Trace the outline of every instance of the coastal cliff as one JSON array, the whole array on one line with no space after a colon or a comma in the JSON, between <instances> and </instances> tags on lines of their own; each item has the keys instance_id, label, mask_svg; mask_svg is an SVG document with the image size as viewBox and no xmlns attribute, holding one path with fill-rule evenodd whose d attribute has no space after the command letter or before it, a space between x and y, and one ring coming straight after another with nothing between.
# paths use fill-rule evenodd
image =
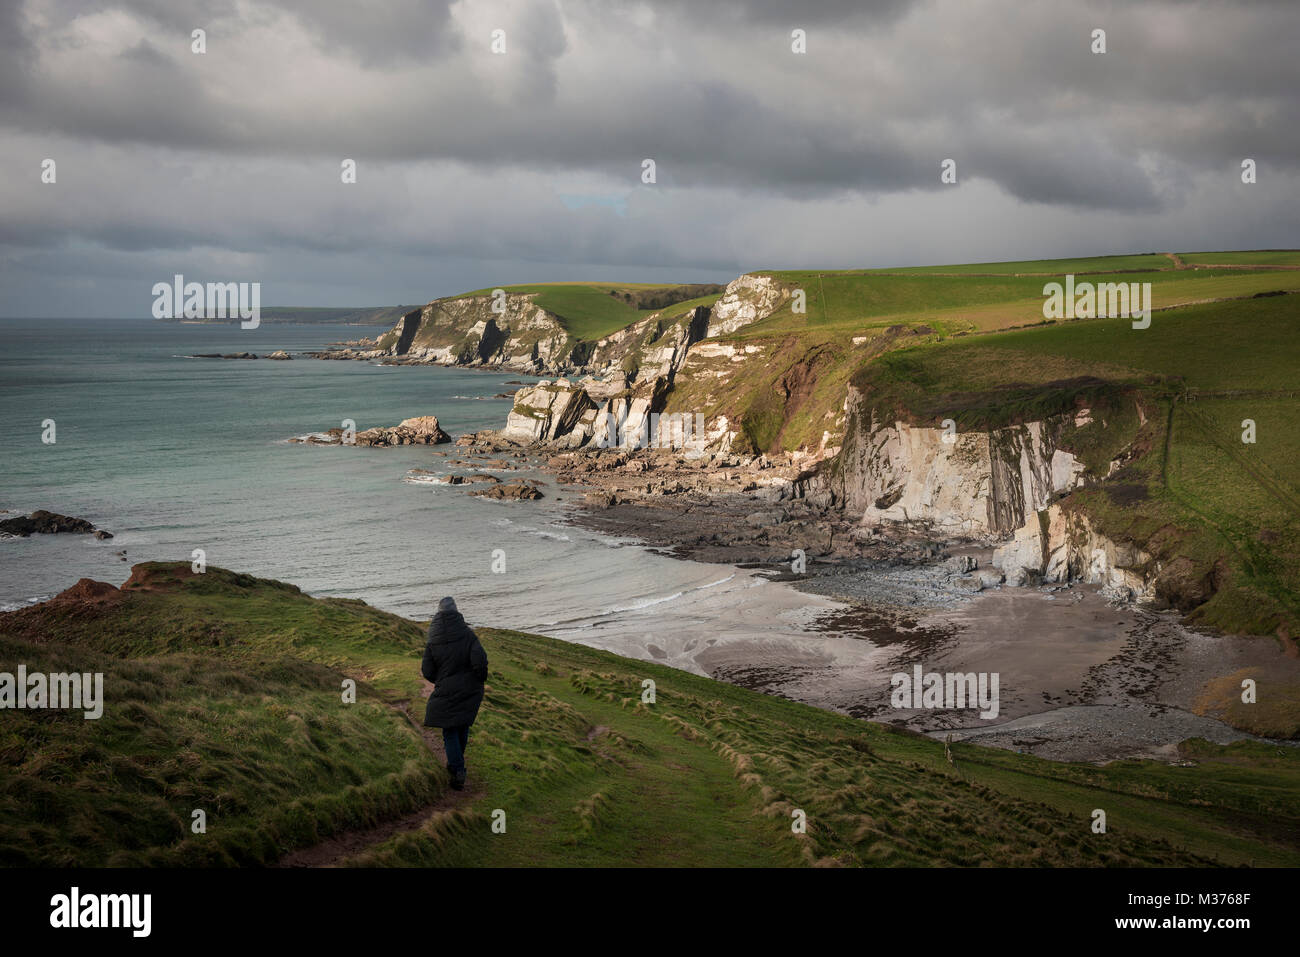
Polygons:
<instances>
[{"instance_id":1,"label":"coastal cliff","mask_svg":"<svg viewBox=\"0 0 1300 957\"><path fill-rule=\"evenodd\" d=\"M995 543L992 562L1010 585L1075 582L1101 585L1112 596L1153 602L1163 597L1160 562L1133 541L1115 541L1097 529L1082 509L1061 504L1072 491L1099 483L1120 468L1128 449L1094 472L1068 447L1076 433L1094 423L1091 408L997 429L964 432L915 426L899 421L883 426L852 386L846 403L852 425L827 483L846 511L868 525L916 523L945 536Z\"/></svg>"},{"instance_id":2,"label":"coastal cliff","mask_svg":"<svg viewBox=\"0 0 1300 957\"><path fill-rule=\"evenodd\" d=\"M488 367L527 372L554 366L566 359L573 345L558 317L533 303L531 296L507 295L499 299L488 295L436 300L405 315L393 329L378 338L376 354L440 364Z\"/></svg>"},{"instance_id":3,"label":"coastal cliff","mask_svg":"<svg viewBox=\"0 0 1300 957\"><path fill-rule=\"evenodd\" d=\"M924 521L945 534L979 537L1009 535L1057 497L1084 483L1087 467L1061 445L1064 437L1074 427L1090 422L1090 410L988 431L962 431L914 426L898 420L885 426L877 421L876 410L866 407L861 393L851 386L845 403L851 424L834 474L833 487L847 509L862 516L863 523Z\"/></svg>"},{"instance_id":4,"label":"coastal cliff","mask_svg":"<svg viewBox=\"0 0 1300 957\"><path fill-rule=\"evenodd\" d=\"M616 287L590 287L576 284L548 289L544 287L512 287L436 300L403 316L394 327L365 347L350 351L360 357L507 370L542 375L625 375L633 380L669 375L680 365L688 347L708 334L709 308L696 300L712 301L720 287L695 285L626 290Z\"/></svg>"},{"instance_id":5,"label":"coastal cliff","mask_svg":"<svg viewBox=\"0 0 1300 957\"><path fill-rule=\"evenodd\" d=\"M1228 579L1218 550L1177 520L1142 524L1124 504L1147 495L1138 479L1152 464L1164 424L1147 392L1130 386L1081 378L997 396L991 411L965 395L945 419L912 409L901 412L889 394L842 373L846 367L872 368L878 359L926 339L924 332L891 326L847 344L802 343L785 336L737 335L769 315L783 296L771 284L742 277L710 311L708 329L730 330L685 345L652 381L632 377L559 379L519 390L503 438L563 453L625 448L623 457L591 456L584 468L567 459L562 466L601 488L590 497L600 508L617 501L663 502L677 496L733 494L760 498L752 523L761 525L762 503L796 503L819 512L822 524L848 530L834 554L852 558L854 543L911 536L991 548L991 567L978 572L985 585L1032 586L1079 582L1101 586L1107 596L1191 613L1211 600ZM963 400L984 410L973 418L958 409Z\"/></svg>"},{"instance_id":6,"label":"coastal cliff","mask_svg":"<svg viewBox=\"0 0 1300 957\"><path fill-rule=\"evenodd\" d=\"M1255 329L1287 343L1292 313L1285 295L1260 299L1249 271L1232 279L1248 301L1207 303L1181 291L1161 322L1142 332L1109 320L1042 321L1039 278L986 270L968 278L952 272L894 274L862 271L756 271L718 287L623 287L579 283L509 287L438 300L408 314L383 337L329 357L456 365L546 376L518 390L503 430L468 440L531 447L563 460L563 473L598 487L587 496L600 509L614 502L751 500L741 517L760 533L772 526L762 516L773 504L816 512L828 532L826 553L850 558L870 541L928 539L941 551L953 542L990 549L994 568L981 570L981 579L1015 585L1080 581L1101 585L1110 595L1178 608L1209 624L1255 634L1288 634L1300 613L1294 550L1300 550L1298 507L1283 470L1293 458L1282 450L1259 455L1229 430L1256 415L1285 415L1289 381L1285 357L1244 379L1228 354L1242 346L1232 330L1247 318ZM1219 422L1207 399L1260 396Z\"/></svg>"}]
</instances>

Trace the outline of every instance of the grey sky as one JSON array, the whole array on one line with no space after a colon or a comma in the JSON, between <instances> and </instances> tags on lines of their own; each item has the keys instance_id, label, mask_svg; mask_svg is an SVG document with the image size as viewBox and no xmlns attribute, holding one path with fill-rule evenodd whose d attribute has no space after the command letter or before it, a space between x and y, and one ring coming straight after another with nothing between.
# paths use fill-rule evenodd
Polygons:
<instances>
[{"instance_id":1,"label":"grey sky","mask_svg":"<svg viewBox=\"0 0 1300 957\"><path fill-rule=\"evenodd\" d=\"M148 315L152 284L179 272L196 281L261 281L263 304L348 305L408 303L491 284L572 279L723 281L752 268L881 266L1147 251L1300 246L1300 71L1293 48L1300 31L1300 3L933 0L828 3L526 0L445 3L440 0L1 0L0 10L0 315ZM1259 183L1240 183L1240 161L1258 161ZM940 163L957 160L958 185L940 184ZM340 183L342 159L358 161L358 183ZM1092 29L1105 28L1108 53L1090 53ZM807 30L807 54L791 53L792 29ZM41 161L57 161L57 184L40 183ZM191 30L207 30L207 53L191 53ZM657 184L641 184L641 161L656 160ZM491 53L492 30L505 30L506 54Z\"/></svg>"}]
</instances>

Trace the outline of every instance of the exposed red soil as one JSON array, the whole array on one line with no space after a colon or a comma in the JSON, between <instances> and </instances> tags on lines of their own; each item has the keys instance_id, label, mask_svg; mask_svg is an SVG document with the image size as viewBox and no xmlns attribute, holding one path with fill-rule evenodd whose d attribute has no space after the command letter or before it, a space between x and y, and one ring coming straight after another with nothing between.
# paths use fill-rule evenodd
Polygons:
<instances>
[{"instance_id":1,"label":"exposed red soil","mask_svg":"<svg viewBox=\"0 0 1300 957\"><path fill-rule=\"evenodd\" d=\"M162 590L174 587L182 581L199 576L188 563L169 563L163 567L151 566L145 563L134 565L131 570L131 574L121 587L124 590Z\"/></svg>"}]
</instances>

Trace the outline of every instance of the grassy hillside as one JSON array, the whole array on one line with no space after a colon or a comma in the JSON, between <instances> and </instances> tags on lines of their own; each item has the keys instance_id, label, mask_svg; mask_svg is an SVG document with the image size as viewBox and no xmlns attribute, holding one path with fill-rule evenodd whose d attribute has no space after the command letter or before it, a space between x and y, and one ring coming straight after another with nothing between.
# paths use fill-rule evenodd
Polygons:
<instances>
[{"instance_id":1,"label":"grassy hillside","mask_svg":"<svg viewBox=\"0 0 1300 957\"><path fill-rule=\"evenodd\" d=\"M1252 251L1202 252L1177 254L1185 263L1192 264L1257 265L1274 265L1300 267L1300 250L1261 250Z\"/></svg>"},{"instance_id":2,"label":"grassy hillside","mask_svg":"<svg viewBox=\"0 0 1300 957\"><path fill-rule=\"evenodd\" d=\"M530 284L499 287L512 294L533 294L535 303L558 317L572 338L583 341L596 340L619 330L656 311L690 299L697 299L695 287L670 284L644 284L579 282ZM490 295L491 288L466 293L455 298ZM704 304L717 299L717 293L710 293L695 304Z\"/></svg>"},{"instance_id":3,"label":"grassy hillside","mask_svg":"<svg viewBox=\"0 0 1300 957\"><path fill-rule=\"evenodd\" d=\"M993 428L1091 406L1111 421L1088 428L1103 455L1089 463L1104 477L1109 456L1130 445L1140 453L1100 487L1076 493L1070 498L1116 540L1155 541L1164 561L1188 561L1190 578L1218 580L1204 604L1190 593L1185 607L1198 620L1235 631L1294 634L1300 619L1300 437L1289 425L1300 412L1300 389L1294 375L1300 364L1300 299L1285 296L1193 306L1154 314L1150 328L1136 331L1126 320L1098 320L1049 325L984 336L930 342L888 353L862 367L852 379L882 416L932 424L952 416L962 428ZM1242 442L1244 420L1256 422L1255 444ZM1300 708L1291 700L1289 723L1300 722Z\"/></svg>"},{"instance_id":4,"label":"grassy hillside","mask_svg":"<svg viewBox=\"0 0 1300 957\"><path fill-rule=\"evenodd\" d=\"M982 336L935 341L888 353L861 370L856 382L902 411L913 410L921 419L968 414L970 405L984 403L986 414L979 424L992 427L1017 420L1016 410L1000 398L1019 387L1035 388L1071 376L1092 376L1123 384L1158 383L1164 391L1194 390L1201 393L1236 390L1273 391L1298 389L1294 374L1300 359L1300 298L1285 296L1201 305L1154 314L1149 329L1134 329L1128 320L1112 319L1060 323Z\"/></svg>"},{"instance_id":5,"label":"grassy hillside","mask_svg":"<svg viewBox=\"0 0 1300 957\"><path fill-rule=\"evenodd\" d=\"M1043 321L1044 283L1063 280L1070 267L1033 275L877 274L869 272L823 272L787 271L768 273L789 288L803 288L807 295L807 312L797 315L788 301L768 318L739 330L737 336L745 339L792 332L831 331L841 334L858 334L900 323L924 324L943 335L995 331ZM1218 299L1244 298L1276 290L1300 291L1300 270L1161 270L1146 272L1118 272L1089 275L1086 280L1093 283L1151 282L1154 310Z\"/></svg>"},{"instance_id":6,"label":"grassy hillside","mask_svg":"<svg viewBox=\"0 0 1300 957\"><path fill-rule=\"evenodd\" d=\"M491 661L488 696L470 741L471 789L458 795L445 790L446 774L409 715L421 713L420 626L353 601L309 598L292 586L215 569L194 576L185 563L138 565L122 590L83 584L44 605L0 616L0 670L103 670L106 684L105 716L94 722L66 712L6 711L0 737L0 861L6 864L268 864L283 860L376 865L1164 865L1300 863L1300 818L1292 798L1300 781L1300 756L1288 748L1187 742L1182 766L1127 761L1103 767L1061 764L958 744L949 763L941 743L650 664L531 635L479 628ZM358 680L357 704L344 704L338 691L346 675ZM207 834L192 834L188 826L194 807L208 811ZM1094 808L1107 810L1108 834L1092 834L1089 825ZM793 809L807 813L807 834L791 832ZM655 704L640 700L645 678L657 683ZM506 812L506 833L490 829L497 809Z\"/></svg>"},{"instance_id":7,"label":"grassy hillside","mask_svg":"<svg viewBox=\"0 0 1300 957\"><path fill-rule=\"evenodd\" d=\"M1180 371L1186 361L1204 367L1226 361L1240 373L1254 362L1254 354L1288 357L1289 327L1275 323L1264 330L1232 335L1222 350L1218 343L1226 328L1209 329L1207 340L1185 344L1163 318L1188 305L1247 300L1262 294L1300 291L1300 269L1250 268L1272 266L1298 253L1266 251L1186 255L1221 260L1235 268L1189 268L1177 253L876 270L763 272L787 290L803 289L807 311L796 314L788 297L769 315L715 340L745 350L751 361L736 364L724 356L696 356L670 398L670 411L699 413L741 422L745 445L755 452L818 448L826 437L833 446L845 422L839 412L847 382L863 365L904 346L936 345L1009 330L1043 326L1043 285L1073 272L1093 283L1151 283L1154 336L1135 341L1147 356L1136 368L1124 366L1122 352L1127 347L1116 322L1071 322L1081 340L1075 353L1055 359L1053 379L1066 380L1092 374L1105 379L1134 379L1155 368L1167 376L1194 375L1197 370ZM932 417L935 396L962 389L959 350L946 365L937 358L911 386L930 397L912 408L922 419ZM1031 374L1027 394L992 396L1003 411L990 410L985 418L1013 418L1061 400L1037 393L1040 379ZM922 373L909 354L880 372L904 389L910 372ZM983 369L1007 386L1021 380L1017 370L993 364L971 368L972 376ZM1012 359L1032 365L1045 359L1028 347ZM1285 316L1297 300L1277 298L1277 314ZM967 414L966 425L977 425L978 416ZM1278 365L1268 374L1277 380Z\"/></svg>"},{"instance_id":8,"label":"grassy hillside","mask_svg":"<svg viewBox=\"0 0 1300 957\"><path fill-rule=\"evenodd\" d=\"M1177 268L1172 259L1161 253L1091 257L1063 260L1045 260L975 263L876 269L867 271L874 274L891 273L945 275L1057 275L1068 272L1076 274L1103 273L1134 270L1151 271Z\"/></svg>"},{"instance_id":9,"label":"grassy hillside","mask_svg":"<svg viewBox=\"0 0 1300 957\"><path fill-rule=\"evenodd\" d=\"M1300 627L1300 437L1284 424L1299 412L1300 270L1272 268L1300 257L1296 251L1260 251L945 266L911 270L766 273L786 288L806 291L807 313L795 314L788 298L770 315L716 340L747 355L744 363L718 351L691 356L669 399L669 411L699 413L741 423L740 447L759 452L837 446L846 427L841 405L849 383L865 393L880 417L936 426L950 416L964 429L992 429L1089 406L1099 412L1094 423L1073 432L1070 448L1103 477L1113 456L1131 447L1134 458L1103 487L1075 494L1070 500L1115 539L1154 543L1161 561L1180 562L1188 580L1174 602L1203 622L1246 633L1294 635ZM1137 330L1125 319L1043 321L1043 283L1097 270L1152 269L1089 275L1090 282L1151 282L1154 309L1149 329ZM1292 692L1260 726L1300 728L1300 703ZM1258 424L1255 444L1240 441L1246 418ZM1192 269L1188 260L1237 267Z\"/></svg>"}]
</instances>

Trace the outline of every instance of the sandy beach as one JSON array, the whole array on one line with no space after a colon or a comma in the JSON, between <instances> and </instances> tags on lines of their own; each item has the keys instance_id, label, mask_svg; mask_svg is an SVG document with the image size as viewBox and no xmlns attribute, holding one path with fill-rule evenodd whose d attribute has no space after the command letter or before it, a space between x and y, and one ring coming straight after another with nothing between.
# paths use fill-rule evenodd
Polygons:
<instances>
[{"instance_id":1,"label":"sandy beach","mask_svg":"<svg viewBox=\"0 0 1300 957\"><path fill-rule=\"evenodd\" d=\"M646 660L652 660L857 717L1060 760L1099 762L1138 757L1174 760L1178 742L1197 736L1222 744L1250 737L1205 712L1206 686L1238 671L1290 681L1300 680L1300 660L1286 656L1275 641L1224 635L1185 626L1178 614L1110 600L1096 586L1080 584L1014 588L1000 585L972 593L957 586L942 559L925 562L813 563L807 577L791 576L781 564L717 565L717 584L634 610L626 610L548 634ZM891 702L892 675L911 672L919 664L925 673L997 673L999 681L998 716L983 719L978 708L895 708ZM680 521L668 513L659 525L639 524L653 546L668 546ZM577 510L570 521L611 531L611 514ZM968 555L987 568L989 549L955 545L943 554ZM636 511L640 521L652 510Z\"/></svg>"}]
</instances>

